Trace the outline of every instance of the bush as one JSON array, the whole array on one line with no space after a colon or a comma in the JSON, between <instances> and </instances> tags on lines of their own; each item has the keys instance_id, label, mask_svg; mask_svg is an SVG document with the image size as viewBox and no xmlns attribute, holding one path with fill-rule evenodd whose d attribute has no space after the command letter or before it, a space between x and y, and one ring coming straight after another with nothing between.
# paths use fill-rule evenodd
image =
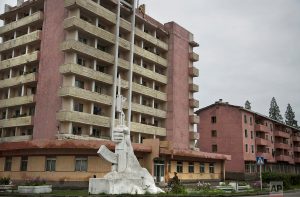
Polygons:
<instances>
[{"instance_id":1,"label":"bush","mask_svg":"<svg viewBox=\"0 0 300 197\"><path fill-rule=\"evenodd\" d=\"M180 183L175 183L170 185L171 187L170 192L176 194L186 194L187 192L187 191L184 185L179 182Z\"/></svg>"},{"instance_id":2,"label":"bush","mask_svg":"<svg viewBox=\"0 0 300 197\"><path fill-rule=\"evenodd\" d=\"M210 183L200 182L200 180L197 184L196 190L201 191L201 190L206 191L211 189L211 184Z\"/></svg>"},{"instance_id":3,"label":"bush","mask_svg":"<svg viewBox=\"0 0 300 197\"><path fill-rule=\"evenodd\" d=\"M3 177L1 178L0 179L0 185L9 185L10 183L10 178L8 177Z\"/></svg>"},{"instance_id":4,"label":"bush","mask_svg":"<svg viewBox=\"0 0 300 197\"><path fill-rule=\"evenodd\" d=\"M25 186L37 186L46 185L46 181L38 178L37 179L31 180L27 180L24 185Z\"/></svg>"},{"instance_id":5,"label":"bush","mask_svg":"<svg viewBox=\"0 0 300 197\"><path fill-rule=\"evenodd\" d=\"M271 181L282 181L283 183L284 189L290 189L292 185L296 185L300 184L300 175L285 174L281 174L269 172L264 172L266 173L262 173L262 178L263 182L267 182L268 183Z\"/></svg>"}]
</instances>

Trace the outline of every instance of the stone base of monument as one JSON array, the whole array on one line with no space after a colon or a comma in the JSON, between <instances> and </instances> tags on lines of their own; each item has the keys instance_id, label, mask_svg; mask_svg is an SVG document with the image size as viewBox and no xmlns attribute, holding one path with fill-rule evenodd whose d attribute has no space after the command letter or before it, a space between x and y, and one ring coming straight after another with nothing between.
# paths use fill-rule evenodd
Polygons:
<instances>
[{"instance_id":1,"label":"stone base of monument","mask_svg":"<svg viewBox=\"0 0 300 197\"><path fill-rule=\"evenodd\" d=\"M97 178L90 178L89 181L89 194L145 194L147 188L143 189L141 189L148 186L143 186L143 180L141 179L117 179Z\"/></svg>"}]
</instances>

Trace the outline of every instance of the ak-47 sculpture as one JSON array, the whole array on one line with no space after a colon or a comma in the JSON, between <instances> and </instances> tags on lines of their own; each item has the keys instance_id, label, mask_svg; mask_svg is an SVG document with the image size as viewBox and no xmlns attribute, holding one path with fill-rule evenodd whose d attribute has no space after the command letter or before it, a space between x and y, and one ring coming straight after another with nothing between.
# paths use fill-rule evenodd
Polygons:
<instances>
[{"instance_id":1,"label":"ak-47 sculpture","mask_svg":"<svg viewBox=\"0 0 300 197\"><path fill-rule=\"evenodd\" d=\"M99 149L97 153L106 160L112 163L112 171L105 175L104 178L90 178L89 183L89 194L98 194L102 193L111 194L141 194L150 193L155 194L163 192L161 189L155 186L155 183L153 178L147 170L147 169L141 167L135 155L131 144L130 137L130 132L129 128L125 124L125 115L123 111L123 105L126 100L121 94L121 80L119 76L118 81L118 94L116 100L116 110L119 115L119 124L113 128L112 141L116 143L115 152L111 152L106 146L102 145Z\"/></svg>"}]
</instances>

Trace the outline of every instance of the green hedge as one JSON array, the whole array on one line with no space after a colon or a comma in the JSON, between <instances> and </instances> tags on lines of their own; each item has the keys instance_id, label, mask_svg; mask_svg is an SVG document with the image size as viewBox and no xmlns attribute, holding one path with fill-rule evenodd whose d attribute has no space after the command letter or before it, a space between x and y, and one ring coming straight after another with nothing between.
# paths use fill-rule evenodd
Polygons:
<instances>
[{"instance_id":1,"label":"green hedge","mask_svg":"<svg viewBox=\"0 0 300 197\"><path fill-rule=\"evenodd\" d=\"M270 172L266 172L262 173L262 178L263 182L269 183L271 181L283 181L284 189L288 189L293 185L299 185L300 183L300 175L290 174L282 174Z\"/></svg>"}]
</instances>

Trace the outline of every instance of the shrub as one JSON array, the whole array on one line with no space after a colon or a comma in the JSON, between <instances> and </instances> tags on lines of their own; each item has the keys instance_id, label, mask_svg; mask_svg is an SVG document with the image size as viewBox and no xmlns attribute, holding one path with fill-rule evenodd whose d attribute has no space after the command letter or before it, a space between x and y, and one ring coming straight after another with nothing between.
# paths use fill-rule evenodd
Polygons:
<instances>
[{"instance_id":1,"label":"shrub","mask_svg":"<svg viewBox=\"0 0 300 197\"><path fill-rule=\"evenodd\" d=\"M200 182L200 180L197 184L196 190L200 191L201 190L206 191L211 189L211 184L210 183Z\"/></svg>"},{"instance_id":2,"label":"shrub","mask_svg":"<svg viewBox=\"0 0 300 197\"><path fill-rule=\"evenodd\" d=\"M10 178L8 177L3 177L1 178L0 179L0 185L9 185L10 183Z\"/></svg>"},{"instance_id":3,"label":"shrub","mask_svg":"<svg viewBox=\"0 0 300 197\"><path fill-rule=\"evenodd\" d=\"M46 185L46 181L38 178L37 179L31 180L27 180L24 185L27 186L37 186Z\"/></svg>"},{"instance_id":4,"label":"shrub","mask_svg":"<svg viewBox=\"0 0 300 197\"><path fill-rule=\"evenodd\" d=\"M291 189L289 188L293 185L297 185L300 184L300 175L288 174L282 174L270 172L266 172L262 173L262 178L263 182L269 183L271 181L282 181L283 183L284 189Z\"/></svg>"},{"instance_id":5,"label":"shrub","mask_svg":"<svg viewBox=\"0 0 300 197\"><path fill-rule=\"evenodd\" d=\"M180 183L175 183L170 185L171 189L170 190L171 193L180 194L186 194L187 192L187 191L184 185L179 182Z\"/></svg>"}]
</instances>

